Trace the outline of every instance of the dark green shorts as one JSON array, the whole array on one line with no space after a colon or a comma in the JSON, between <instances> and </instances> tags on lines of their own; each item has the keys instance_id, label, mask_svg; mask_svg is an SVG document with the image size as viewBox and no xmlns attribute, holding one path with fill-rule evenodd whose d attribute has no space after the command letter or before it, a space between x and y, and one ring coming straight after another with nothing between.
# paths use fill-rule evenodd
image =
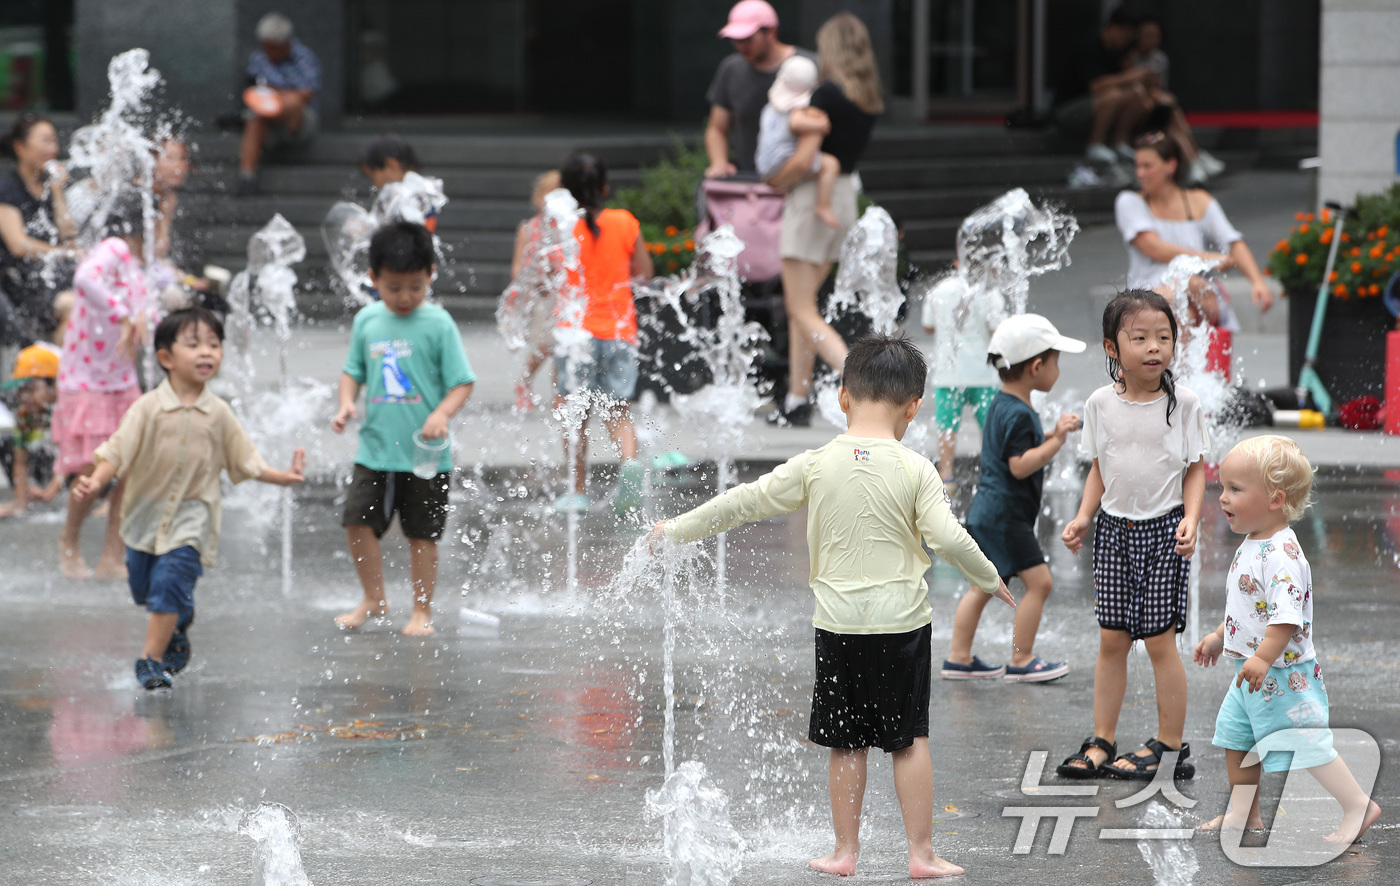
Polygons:
<instances>
[{"instance_id":1,"label":"dark green shorts","mask_svg":"<svg viewBox=\"0 0 1400 886\"><path fill-rule=\"evenodd\" d=\"M378 538L387 530L394 514L398 514L401 529L409 539L438 540L445 531L451 472L443 472L430 479L423 479L411 473L377 471L355 463L352 482L346 498L342 526L369 526Z\"/></svg>"}]
</instances>

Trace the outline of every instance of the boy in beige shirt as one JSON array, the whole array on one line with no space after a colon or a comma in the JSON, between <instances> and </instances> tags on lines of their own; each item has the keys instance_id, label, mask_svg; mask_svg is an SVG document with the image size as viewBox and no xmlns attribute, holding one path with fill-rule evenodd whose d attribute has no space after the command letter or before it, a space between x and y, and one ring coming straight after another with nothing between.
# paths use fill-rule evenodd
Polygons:
<instances>
[{"instance_id":1,"label":"boy in beige shirt","mask_svg":"<svg viewBox=\"0 0 1400 886\"><path fill-rule=\"evenodd\" d=\"M929 723L931 610L924 575L931 563L919 539L960 570L971 584L1015 607L995 568L953 517L937 470L927 459L899 443L921 404L928 369L921 351L907 339L871 334L850 347L838 396L849 430L822 448L802 453L756 481L738 487L677 518L655 524L653 539L687 543L808 504L809 583L815 595L816 673L809 739L830 749L829 782L835 840L835 851L810 863L812 869L849 876L855 872L868 749L877 745L891 755L908 845L911 878L956 875L964 871L932 851L933 787L928 741Z\"/></svg>"},{"instance_id":2,"label":"boy in beige shirt","mask_svg":"<svg viewBox=\"0 0 1400 886\"><path fill-rule=\"evenodd\" d=\"M136 604L146 606L149 616L144 651L134 667L138 681L148 690L172 686L171 675L189 663L190 647L186 632L194 618L193 589L205 566L214 564L221 525L220 473L226 469L235 484L250 478L283 486L303 482L304 449L295 449L290 470L274 470L267 465L227 404L205 387L219 370L222 358L223 326L216 316L204 308L190 308L171 313L158 326L153 337L157 360L167 373L166 381L137 400L123 417L117 431L95 451L96 470L75 482L72 495L82 499L96 494L119 475L126 478L126 492L122 504L121 536L127 548L128 581Z\"/></svg>"}]
</instances>

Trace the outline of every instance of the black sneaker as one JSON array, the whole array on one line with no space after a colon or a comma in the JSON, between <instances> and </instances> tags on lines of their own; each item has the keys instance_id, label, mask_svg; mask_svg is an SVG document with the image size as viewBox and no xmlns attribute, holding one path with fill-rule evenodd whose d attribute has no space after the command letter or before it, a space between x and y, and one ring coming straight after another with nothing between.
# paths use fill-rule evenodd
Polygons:
<instances>
[{"instance_id":1,"label":"black sneaker","mask_svg":"<svg viewBox=\"0 0 1400 886\"><path fill-rule=\"evenodd\" d=\"M779 405L764 419L770 424L781 427L810 427L812 408L810 402L804 402L788 411Z\"/></svg>"},{"instance_id":2,"label":"black sneaker","mask_svg":"<svg viewBox=\"0 0 1400 886\"><path fill-rule=\"evenodd\" d=\"M163 664L148 657L144 657L135 661L135 673L138 681L146 690L154 690L164 688L170 688L173 684Z\"/></svg>"},{"instance_id":3,"label":"black sneaker","mask_svg":"<svg viewBox=\"0 0 1400 886\"><path fill-rule=\"evenodd\" d=\"M177 673L186 667L191 657L191 647L187 634L183 632L176 632L172 636L170 641L164 652L162 657L165 670L171 674Z\"/></svg>"},{"instance_id":4,"label":"black sneaker","mask_svg":"<svg viewBox=\"0 0 1400 886\"><path fill-rule=\"evenodd\" d=\"M177 673L186 667L191 657L191 647L187 633L195 620L192 614L188 619L178 624L175 632L172 636L163 654L162 658L165 670L172 674Z\"/></svg>"}]
</instances>

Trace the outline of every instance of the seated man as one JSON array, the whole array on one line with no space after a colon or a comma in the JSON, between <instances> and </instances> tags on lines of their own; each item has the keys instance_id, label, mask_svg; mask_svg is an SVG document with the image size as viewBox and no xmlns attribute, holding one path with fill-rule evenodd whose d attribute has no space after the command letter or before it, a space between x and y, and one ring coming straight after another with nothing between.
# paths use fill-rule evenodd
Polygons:
<instances>
[{"instance_id":1,"label":"seated man","mask_svg":"<svg viewBox=\"0 0 1400 886\"><path fill-rule=\"evenodd\" d=\"M256 33L260 46L249 58L247 73L251 82L276 94L272 101L260 102L260 110L248 110L240 149L238 194L254 194L257 189L257 169L262 149L309 143L318 129L317 94L321 85L321 70L319 60L311 50L293 37L293 25L286 16L274 12L264 16L258 23Z\"/></svg>"},{"instance_id":2,"label":"seated man","mask_svg":"<svg viewBox=\"0 0 1400 886\"><path fill-rule=\"evenodd\" d=\"M1121 7L1113 10L1100 31L1067 57L1057 90L1054 119L1061 129L1078 134L1088 134L1086 157L1090 161L1111 164L1119 161L1132 163L1133 153L1127 143L1130 135L1152 112L1154 105L1149 88L1152 76L1148 68L1125 68L1126 55L1137 40L1137 19Z\"/></svg>"}]
</instances>

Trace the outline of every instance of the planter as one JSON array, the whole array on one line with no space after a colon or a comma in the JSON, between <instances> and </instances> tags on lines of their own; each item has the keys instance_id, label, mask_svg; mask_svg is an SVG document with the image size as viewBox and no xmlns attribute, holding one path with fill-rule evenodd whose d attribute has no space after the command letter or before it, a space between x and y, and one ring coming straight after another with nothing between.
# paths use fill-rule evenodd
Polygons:
<instances>
[{"instance_id":1,"label":"planter","mask_svg":"<svg viewBox=\"0 0 1400 886\"><path fill-rule=\"evenodd\" d=\"M1329 298L1315 368L1337 407L1354 398L1369 395L1383 399L1386 359L1386 333L1393 328L1394 321L1379 297L1358 298L1354 296L1349 299ZM1317 296L1316 290L1290 290L1287 297L1289 314L1289 384L1296 386L1305 353Z\"/></svg>"}]
</instances>

